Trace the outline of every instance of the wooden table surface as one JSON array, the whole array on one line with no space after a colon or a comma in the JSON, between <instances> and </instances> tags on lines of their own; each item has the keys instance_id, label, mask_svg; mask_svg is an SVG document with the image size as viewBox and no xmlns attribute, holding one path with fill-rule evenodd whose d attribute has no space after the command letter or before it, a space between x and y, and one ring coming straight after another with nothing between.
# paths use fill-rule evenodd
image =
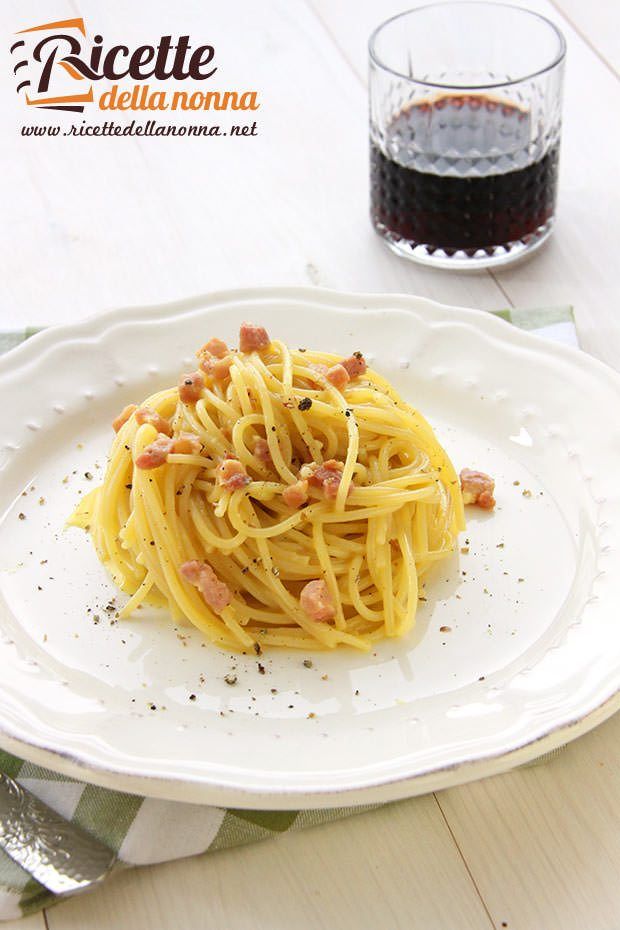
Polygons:
<instances>
[{"instance_id":1,"label":"wooden table surface","mask_svg":"<svg viewBox=\"0 0 620 930\"><path fill-rule=\"evenodd\" d=\"M549 245L529 262L509 270L468 275L424 269L391 256L372 232L367 216L366 39L374 24L403 8L403 0L185 0L124 3L120 0L4 0L1 18L6 35L33 23L78 14L107 37L139 44L165 33L186 33L216 45L223 85L260 91L259 136L245 139L26 139L17 130L24 117L8 77L2 85L3 144L0 309L1 325L43 324L76 319L108 307L157 302L224 287L267 284L318 284L341 289L417 293L445 302L486 308L573 303L582 347L612 365L620 366L617 250L620 245L618 157L620 101L620 5L614 0L535 0L527 5L553 18L568 37L568 59L558 227ZM391 806L341 822L244 848L122 874L93 895L73 899L25 921L5 924L8 930L202 930L290 930L404 928L408 930L618 930L620 922L620 716L571 745L550 763Z\"/></svg>"}]
</instances>

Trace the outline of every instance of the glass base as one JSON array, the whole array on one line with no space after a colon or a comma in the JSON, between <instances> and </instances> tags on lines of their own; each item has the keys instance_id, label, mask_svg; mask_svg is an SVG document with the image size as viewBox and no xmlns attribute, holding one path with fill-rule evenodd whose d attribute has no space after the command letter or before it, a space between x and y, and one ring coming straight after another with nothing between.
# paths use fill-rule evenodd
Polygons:
<instances>
[{"instance_id":1,"label":"glass base","mask_svg":"<svg viewBox=\"0 0 620 930\"><path fill-rule=\"evenodd\" d=\"M474 270L504 266L527 258L540 248L548 239L553 229L554 219L552 216L545 224L526 237L503 245L479 249L474 252L461 250L447 251L433 246L404 239L391 231L381 223L373 223L375 230L389 248L398 255L418 263L443 269Z\"/></svg>"}]
</instances>

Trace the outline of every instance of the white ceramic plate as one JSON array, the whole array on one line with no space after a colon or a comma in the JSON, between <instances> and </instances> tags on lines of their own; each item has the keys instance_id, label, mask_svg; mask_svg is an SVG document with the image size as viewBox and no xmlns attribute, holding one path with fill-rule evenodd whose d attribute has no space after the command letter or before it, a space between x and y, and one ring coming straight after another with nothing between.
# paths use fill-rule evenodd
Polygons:
<instances>
[{"instance_id":1,"label":"white ceramic plate","mask_svg":"<svg viewBox=\"0 0 620 930\"><path fill-rule=\"evenodd\" d=\"M315 289L268 289L224 293L164 306L117 311L40 334L0 361L0 394L5 413L0 426L0 744L27 759L107 786L169 798L248 807L323 807L394 799L504 770L573 738L609 715L620 705L620 574L618 560L620 501L620 446L615 413L620 407L620 378L584 354L546 343L488 315L405 296L346 295ZM117 595L83 533L62 527L79 496L100 479L112 433L109 424L122 406L173 382L195 348L214 333L234 343L241 319L262 321L273 334L292 343L348 353L359 348L434 425L457 466L479 467L496 476L498 507L493 516L472 512L461 552L437 571L410 638L380 643L372 655L274 652L261 659L266 674L259 674L256 657L231 657L204 643L197 632L175 629L166 617L146 610L137 620L117 622L106 606ZM223 678L234 668L238 681L231 687Z\"/></svg>"}]
</instances>

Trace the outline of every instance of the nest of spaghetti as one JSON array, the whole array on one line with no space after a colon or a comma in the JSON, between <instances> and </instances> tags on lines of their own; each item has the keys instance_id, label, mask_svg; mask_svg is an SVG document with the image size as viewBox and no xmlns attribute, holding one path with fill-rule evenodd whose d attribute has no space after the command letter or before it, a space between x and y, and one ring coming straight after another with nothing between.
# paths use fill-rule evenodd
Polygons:
<instances>
[{"instance_id":1,"label":"nest of spaghetti","mask_svg":"<svg viewBox=\"0 0 620 930\"><path fill-rule=\"evenodd\" d=\"M360 351L346 358L308 349L291 349L255 324L243 323L237 350L214 337L197 352L197 370L181 376L178 385L125 408L114 423L116 433L103 483L81 502L70 522L89 530L98 554L117 586L130 596L120 615L126 618L144 604L166 607L175 622L191 623L221 648L261 653L264 648L332 649L340 645L365 650L384 637L402 637L412 629L424 580L435 563L449 556L464 522L460 484L452 464L423 416L400 398L388 381L369 368Z\"/></svg>"}]
</instances>

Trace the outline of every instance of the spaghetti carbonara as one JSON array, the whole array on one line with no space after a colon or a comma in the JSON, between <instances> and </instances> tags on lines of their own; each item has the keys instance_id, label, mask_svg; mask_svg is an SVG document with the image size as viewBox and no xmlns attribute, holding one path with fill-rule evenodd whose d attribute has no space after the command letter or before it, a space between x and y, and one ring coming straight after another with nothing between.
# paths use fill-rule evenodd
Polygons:
<instances>
[{"instance_id":1,"label":"spaghetti carbonara","mask_svg":"<svg viewBox=\"0 0 620 930\"><path fill-rule=\"evenodd\" d=\"M197 370L181 377L178 386L153 394L140 406L127 406L114 423L117 432L103 483L81 502L70 522L89 530L99 556L117 585L130 596L121 614L127 617L144 603L167 607L176 623L189 621L222 648L261 651L264 647L331 648L344 645L366 650L379 638L403 636L413 627L421 585L432 566L453 551L457 534L464 526L461 488L454 468L423 416L403 401L385 379L370 369L359 351L346 358L322 352L289 348L252 323L242 324L238 351L214 337L197 352Z\"/></svg>"}]
</instances>

